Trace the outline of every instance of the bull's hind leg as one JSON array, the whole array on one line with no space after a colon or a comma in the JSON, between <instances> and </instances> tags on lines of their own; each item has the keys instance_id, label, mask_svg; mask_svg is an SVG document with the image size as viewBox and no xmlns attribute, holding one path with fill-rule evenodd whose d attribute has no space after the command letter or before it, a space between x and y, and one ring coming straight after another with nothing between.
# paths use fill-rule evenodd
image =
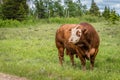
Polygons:
<instances>
[{"instance_id":1,"label":"bull's hind leg","mask_svg":"<svg viewBox=\"0 0 120 80\"><path fill-rule=\"evenodd\" d=\"M93 70L94 69L94 65L95 57L94 56L90 56L90 69Z\"/></svg>"},{"instance_id":2,"label":"bull's hind leg","mask_svg":"<svg viewBox=\"0 0 120 80\"><path fill-rule=\"evenodd\" d=\"M93 70L94 68L95 58L98 52L98 49L96 49L94 55L90 56L90 69Z\"/></svg>"}]
</instances>

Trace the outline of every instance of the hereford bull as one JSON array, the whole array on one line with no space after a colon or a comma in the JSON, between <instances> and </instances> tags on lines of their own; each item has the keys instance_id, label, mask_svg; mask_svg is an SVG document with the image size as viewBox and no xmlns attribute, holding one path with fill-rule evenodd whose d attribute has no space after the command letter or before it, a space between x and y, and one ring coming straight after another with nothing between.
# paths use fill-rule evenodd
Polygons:
<instances>
[{"instance_id":1,"label":"hereford bull","mask_svg":"<svg viewBox=\"0 0 120 80\"><path fill-rule=\"evenodd\" d=\"M100 42L99 37L96 31L93 27L93 26L87 23L83 23L79 24L67 24L63 25L57 30L55 39L56 43L56 46L58 50L59 61L62 66L63 64L63 62L62 62L64 59L64 51L66 48L66 55L67 53L70 57L72 64L73 66L74 64L74 54L80 58L82 66L83 71L84 70L86 69L85 64L86 66L86 59L90 59L90 64L91 62L90 68L93 69L94 65L95 58L98 52L99 44Z\"/></svg>"}]
</instances>

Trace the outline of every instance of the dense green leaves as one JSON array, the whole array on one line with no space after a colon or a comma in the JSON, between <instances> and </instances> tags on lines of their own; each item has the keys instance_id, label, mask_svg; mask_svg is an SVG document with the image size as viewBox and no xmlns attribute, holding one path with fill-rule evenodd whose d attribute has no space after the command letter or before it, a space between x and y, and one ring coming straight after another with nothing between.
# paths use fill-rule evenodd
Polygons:
<instances>
[{"instance_id":1,"label":"dense green leaves","mask_svg":"<svg viewBox=\"0 0 120 80\"><path fill-rule=\"evenodd\" d=\"M115 9L110 10L110 8L105 6L104 10L102 14L103 17L107 20L113 24L117 23L115 22L118 21L119 21L119 16L116 12Z\"/></svg>"},{"instance_id":2,"label":"dense green leaves","mask_svg":"<svg viewBox=\"0 0 120 80\"><path fill-rule=\"evenodd\" d=\"M115 10L111 10L110 8L105 6L105 8L102 14L100 13L99 8L95 2L94 0L91 0L91 6L89 10L88 11L87 6L82 4L81 1L82 0L0 0L4 2L1 3L0 1L0 18L6 19L10 19L22 21L26 19L28 16L28 19L32 19L30 18L36 19L34 18L41 19L47 19L50 23L50 18L56 18L54 17L63 18L74 18L78 17L91 16L91 15L95 17L89 18L91 17L86 18L90 21L94 22L97 21L91 18L98 17L103 17L108 21L113 23L113 24L117 21L118 21L120 17L119 16L116 12ZM28 9L28 5L30 8L32 4L33 6L33 7ZM31 2L30 4L28 3ZM27 3L29 4L26 4Z\"/></svg>"},{"instance_id":3,"label":"dense green leaves","mask_svg":"<svg viewBox=\"0 0 120 80\"><path fill-rule=\"evenodd\" d=\"M112 9L110 14L110 18L109 19L111 23L112 21L112 24L115 24L117 20L118 21L119 20L119 16L118 15L114 9Z\"/></svg>"},{"instance_id":4,"label":"dense green leaves","mask_svg":"<svg viewBox=\"0 0 120 80\"><path fill-rule=\"evenodd\" d=\"M39 18L45 18L45 13L46 15L45 9L46 11L44 4L43 5L43 0L35 0L36 12L36 17Z\"/></svg>"},{"instance_id":5,"label":"dense green leaves","mask_svg":"<svg viewBox=\"0 0 120 80\"><path fill-rule=\"evenodd\" d=\"M103 11L102 15L106 20L109 19L110 15L110 8L106 6L105 5L104 12Z\"/></svg>"},{"instance_id":6,"label":"dense green leaves","mask_svg":"<svg viewBox=\"0 0 120 80\"><path fill-rule=\"evenodd\" d=\"M36 12L37 13L35 13L37 18L43 18L58 17L75 17L82 16L82 14L84 14L86 10L86 7L82 5L83 4L79 1L81 0L76 0L75 2L72 0L62 0L65 2L63 2L60 0L35 0ZM40 16L42 17L39 17Z\"/></svg>"},{"instance_id":7,"label":"dense green leaves","mask_svg":"<svg viewBox=\"0 0 120 80\"><path fill-rule=\"evenodd\" d=\"M95 16L99 16L100 15L99 8L95 2L93 1L95 0L92 0L90 11L90 14Z\"/></svg>"},{"instance_id":8,"label":"dense green leaves","mask_svg":"<svg viewBox=\"0 0 120 80\"><path fill-rule=\"evenodd\" d=\"M4 1L4 3L2 5L2 10L3 18L6 19L15 19L21 21L25 19L27 15L28 11L28 7L26 3L26 0L8 0Z\"/></svg>"}]
</instances>

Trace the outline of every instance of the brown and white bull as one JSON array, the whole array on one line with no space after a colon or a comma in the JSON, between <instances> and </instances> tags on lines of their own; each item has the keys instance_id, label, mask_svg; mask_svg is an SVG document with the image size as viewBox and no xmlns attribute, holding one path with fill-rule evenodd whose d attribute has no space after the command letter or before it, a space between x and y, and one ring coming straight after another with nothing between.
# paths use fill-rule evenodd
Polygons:
<instances>
[{"instance_id":1,"label":"brown and white bull","mask_svg":"<svg viewBox=\"0 0 120 80\"><path fill-rule=\"evenodd\" d=\"M99 37L96 31L93 26L87 23L83 23L79 24L67 24L63 25L57 30L55 39L56 45L56 46L58 50L59 61L61 65L63 65L64 55L64 51L66 48L66 55L67 53L70 57L72 64L73 66L74 64L74 55L78 56L79 57L81 61L82 69L85 70L86 68L86 59L89 59L91 64L90 63L90 68L93 69L94 65L95 58L98 52L99 44L100 42Z\"/></svg>"}]
</instances>

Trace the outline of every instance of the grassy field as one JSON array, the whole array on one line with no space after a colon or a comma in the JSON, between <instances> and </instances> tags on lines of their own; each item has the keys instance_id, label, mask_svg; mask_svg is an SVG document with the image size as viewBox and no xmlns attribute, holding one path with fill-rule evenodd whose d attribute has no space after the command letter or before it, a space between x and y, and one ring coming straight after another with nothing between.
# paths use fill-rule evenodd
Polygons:
<instances>
[{"instance_id":1,"label":"grassy field","mask_svg":"<svg viewBox=\"0 0 120 80\"><path fill-rule=\"evenodd\" d=\"M55 46L55 40L54 42L55 33L56 29L62 24L38 24L38 25L19 28L0 28L0 72L6 73L23 77L25 77L31 80L120 80L120 24L116 25L108 25L104 23L92 23L96 29L99 33L101 41L99 52L96 58L95 67L96 68L92 71L89 70L89 61L87 61L87 71L82 71L81 68L80 62L79 58L75 59L76 66L72 68L69 57L65 55L65 58L64 67L59 66L58 55L57 50Z\"/></svg>"}]
</instances>

